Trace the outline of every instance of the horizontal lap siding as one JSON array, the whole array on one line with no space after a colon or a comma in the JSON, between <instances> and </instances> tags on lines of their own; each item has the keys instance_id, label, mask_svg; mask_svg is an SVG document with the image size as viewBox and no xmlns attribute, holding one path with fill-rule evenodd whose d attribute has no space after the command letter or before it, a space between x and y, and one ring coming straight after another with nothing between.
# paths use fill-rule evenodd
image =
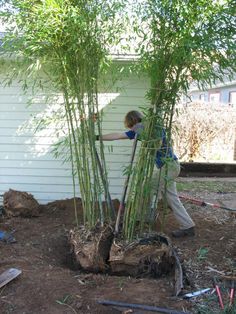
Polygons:
<instances>
[{"instance_id":1,"label":"horizontal lap siding","mask_svg":"<svg viewBox=\"0 0 236 314\"><path fill-rule=\"evenodd\" d=\"M4 87L0 85L0 194L2 194L10 189L14 189L31 193L42 204L53 200L69 198L73 197L73 190L70 163L63 164L61 160L57 160L50 152L50 146L56 139L53 135L57 128L48 127L46 133L39 133L34 134L29 124L23 131L19 132L19 127L34 116L41 113L45 110L46 106L43 102L43 97L39 95L37 98L37 104L27 108L27 103L31 98L22 92L19 84L14 83L9 87ZM112 101L104 108L103 123L103 133L120 131L124 130L123 122L124 116L128 111L137 109L141 106L145 105L146 101L144 96L147 88L147 81L134 77L130 77L116 83L110 92L103 92L99 100L102 103ZM123 170L130 160L130 155L132 148L132 141L123 141L105 142L105 152L109 178L110 190L112 198L120 198L123 186L124 180Z\"/></svg>"}]
</instances>

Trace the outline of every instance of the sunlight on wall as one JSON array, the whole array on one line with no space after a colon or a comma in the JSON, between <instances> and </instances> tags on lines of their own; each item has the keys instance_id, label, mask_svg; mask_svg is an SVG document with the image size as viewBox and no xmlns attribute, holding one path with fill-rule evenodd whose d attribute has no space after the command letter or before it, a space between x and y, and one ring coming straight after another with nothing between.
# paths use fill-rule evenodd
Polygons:
<instances>
[{"instance_id":1,"label":"sunlight on wall","mask_svg":"<svg viewBox=\"0 0 236 314\"><path fill-rule=\"evenodd\" d=\"M67 126L65 109L64 107L63 96L56 96L50 104L48 104L44 110L38 113L28 120L26 121L18 128L17 133L19 135L24 135L29 132L29 129L35 130L33 134L24 143L30 146L30 153L35 157L39 157L45 155L51 150L52 146L58 142L58 140L68 135L68 130ZM120 93L100 93L98 96L98 106L99 112L106 107L120 95ZM35 104L39 102L39 98L35 99L35 103ZM81 124L78 121L77 125ZM34 104L34 100L32 100L33 105Z\"/></svg>"}]
</instances>

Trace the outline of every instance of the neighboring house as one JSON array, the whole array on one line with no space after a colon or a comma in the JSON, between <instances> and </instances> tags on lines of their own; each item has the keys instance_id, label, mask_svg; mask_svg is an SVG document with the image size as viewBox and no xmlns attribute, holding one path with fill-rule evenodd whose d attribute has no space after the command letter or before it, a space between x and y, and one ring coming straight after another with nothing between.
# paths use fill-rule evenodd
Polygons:
<instances>
[{"instance_id":1,"label":"neighboring house","mask_svg":"<svg viewBox=\"0 0 236 314\"><path fill-rule=\"evenodd\" d=\"M49 127L47 131L33 133L30 127L30 122L33 116L42 114L47 115L50 111L50 106L46 105L44 101L43 95L37 95L34 106L27 107L27 102L33 95L23 93L20 82L14 81L11 86L6 87L0 84L0 195L11 189L9 188L30 193L42 204L55 200L69 198L73 197L73 190L70 163L64 163L60 160L55 159L51 151L52 145L57 139L55 135L57 128ZM148 102L145 98L145 94L148 87L148 79L130 75L121 80L116 81L115 85L108 91L101 91L99 98L100 105L104 108L103 125L103 132L106 133L124 130L124 115L130 110L136 110ZM123 169L129 163L132 146L132 141L125 141L105 142L105 149L110 185L110 190L112 198L119 198L122 192L124 180ZM116 56L116 61L125 64L133 59L133 56L129 57ZM28 126L23 130L20 130L21 126L28 122ZM0 68L0 83L4 75Z\"/></svg>"},{"instance_id":2,"label":"neighboring house","mask_svg":"<svg viewBox=\"0 0 236 314\"><path fill-rule=\"evenodd\" d=\"M201 90L195 86L191 86L189 92L189 94L191 101L197 101L213 103L219 103L225 105L227 105L236 106L236 76L232 81L228 81L227 78L224 83L217 83L212 87L210 87L205 90Z\"/></svg>"}]
</instances>

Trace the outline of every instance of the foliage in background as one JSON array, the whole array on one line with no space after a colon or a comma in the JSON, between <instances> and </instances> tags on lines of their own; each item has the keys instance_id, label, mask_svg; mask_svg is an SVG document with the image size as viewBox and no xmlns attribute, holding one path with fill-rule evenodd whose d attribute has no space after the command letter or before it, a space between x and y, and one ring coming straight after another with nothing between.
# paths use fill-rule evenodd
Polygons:
<instances>
[{"instance_id":1,"label":"foliage in background","mask_svg":"<svg viewBox=\"0 0 236 314\"><path fill-rule=\"evenodd\" d=\"M146 0L139 3L134 9L136 20L133 27L134 31L140 43L138 52L141 56L139 67L140 71L146 73L150 78L151 86L147 94L150 104L150 109L145 111L145 127L143 139L136 166L133 171L128 197L126 211L124 218L124 233L126 238L130 239L134 238L136 222L140 220L138 233L142 233L147 211L150 207L150 188L155 154L154 150L161 144L155 129L157 125L166 129L168 140L171 144L172 123L176 105L179 99L180 93L187 93L190 82L195 81L202 87L222 80L227 77L231 78L236 69L235 48L235 24L234 5L233 1L210 1L206 0L198 1L188 0L184 1L176 0Z\"/></svg>"},{"instance_id":2,"label":"foliage in background","mask_svg":"<svg viewBox=\"0 0 236 314\"><path fill-rule=\"evenodd\" d=\"M185 104L179 107L178 111L174 117L174 129L173 134L174 144L180 158L187 161L195 161L201 158L215 159L222 154L227 146L231 148L232 155L230 156L229 151L225 152L225 156L233 158L233 146L235 138L236 120L236 108L218 104L210 103L200 103L194 102ZM214 143L218 145L214 150Z\"/></svg>"},{"instance_id":3,"label":"foliage in background","mask_svg":"<svg viewBox=\"0 0 236 314\"><path fill-rule=\"evenodd\" d=\"M64 122L63 129L65 135L57 149L65 148L65 153L69 153L72 169L74 188L74 194L76 194L75 188L76 180L79 185L84 211L84 222L90 227L94 225L99 217L101 224L110 215L111 207L108 196L108 183L102 142L100 142L100 153L103 170L103 174L101 174L97 160L95 141L95 134L101 134L101 119L98 104L98 82L101 71L108 65L108 46L116 44L116 40L122 25L122 20L117 19L117 13L122 7L121 1L109 1L83 0L12 0L5 9L3 15L9 26L8 29L9 35L4 38L4 50L9 56L13 55L15 62L20 61L20 67L13 67L9 82L18 76L22 79L25 88L30 87L45 89L49 88L62 95L62 101L57 103L59 107L54 113L55 125L58 118ZM109 211L104 212L102 201L104 194ZM39 127L47 127L47 122L43 116Z\"/></svg>"}]
</instances>

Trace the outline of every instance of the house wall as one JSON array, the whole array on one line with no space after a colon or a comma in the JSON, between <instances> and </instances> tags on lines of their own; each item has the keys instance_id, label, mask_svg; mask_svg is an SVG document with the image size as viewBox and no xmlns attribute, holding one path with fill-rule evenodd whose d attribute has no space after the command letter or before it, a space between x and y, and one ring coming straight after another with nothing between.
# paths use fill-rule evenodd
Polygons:
<instances>
[{"instance_id":1,"label":"house wall","mask_svg":"<svg viewBox=\"0 0 236 314\"><path fill-rule=\"evenodd\" d=\"M228 104L229 102L229 96L230 92L236 92L236 83L235 85L227 87L222 87L221 90L221 102L225 104ZM232 104L235 106L236 106L236 103Z\"/></svg>"},{"instance_id":2,"label":"house wall","mask_svg":"<svg viewBox=\"0 0 236 314\"><path fill-rule=\"evenodd\" d=\"M235 85L221 87L207 90L208 91L198 91L200 90L190 92L192 102L193 101L204 101L206 102L210 101L210 94L219 92L220 94L220 103L225 104L229 104L229 98L230 92L236 92L236 84L233 84ZM232 105L236 106L236 103Z\"/></svg>"},{"instance_id":3,"label":"house wall","mask_svg":"<svg viewBox=\"0 0 236 314\"><path fill-rule=\"evenodd\" d=\"M42 204L55 200L69 198L73 197L73 190L71 174L71 168L69 163L62 164L62 160L56 160L51 152L52 143L56 141L56 128L50 127L47 132L33 132L30 123L32 117L40 114L44 115L47 114L47 106L39 95L35 104L27 109L27 101L33 96L24 94L19 83L15 82L9 87L0 86L0 193L1 195L9 189L13 189L30 193ZM115 86L108 91L104 91L100 94L99 98L104 108L103 129L104 133L119 131L124 129L123 120L125 113L131 110L137 110L139 106L143 106L146 102L144 96L148 86L148 80L130 76L116 82ZM122 191L124 181L123 168L129 162L132 145L132 140L123 141L105 142L105 150L112 198L120 198ZM20 132L21 125L27 123L26 127ZM111 100L110 104L107 103Z\"/></svg>"}]
</instances>

